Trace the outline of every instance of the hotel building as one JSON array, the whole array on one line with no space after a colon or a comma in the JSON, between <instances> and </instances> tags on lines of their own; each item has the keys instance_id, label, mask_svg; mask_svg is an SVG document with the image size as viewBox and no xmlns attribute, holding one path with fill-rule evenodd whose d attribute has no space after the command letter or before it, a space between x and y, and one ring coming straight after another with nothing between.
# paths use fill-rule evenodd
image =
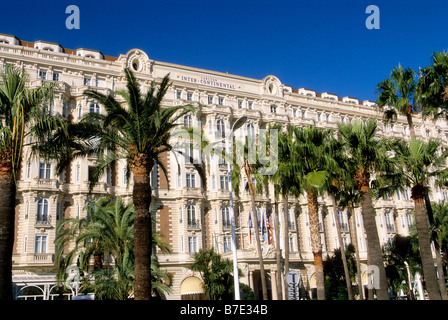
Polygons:
<instances>
[{"instance_id":1,"label":"hotel building","mask_svg":"<svg viewBox=\"0 0 448 320\"><path fill-rule=\"evenodd\" d=\"M124 67L132 68L144 91L153 81L158 82L169 72L172 84L164 100L164 106L191 104L196 107L196 113L181 119L181 123L200 127L209 140L215 140L218 134L229 132L237 119L245 115L248 119L236 132L237 136L254 134L274 123L302 126L311 125L323 128L336 128L336 123L378 118L380 135L409 139L409 129L405 118L400 115L393 125L382 122L382 114L373 101L361 101L352 97L340 97L329 92L318 93L310 89L291 87L273 75L258 79L153 60L143 50L133 49L117 57L104 55L100 51L82 48L69 50L57 43L42 41L29 42L8 34L0 34L0 69L9 64L22 69L29 75L29 86L36 87L47 81L58 83L58 90L48 107L51 112L78 121L86 112L103 112L102 106L83 95L84 90L93 89L107 94L125 87ZM125 163L121 162L97 183L92 192L88 192L89 172L95 164L95 157L74 160L61 176L54 175L55 164L28 157L25 150L16 202L16 226L13 257L13 279L16 299L52 299L58 295L54 267L56 225L61 219L86 216L85 205L89 200L103 196L121 197L131 200L132 183L127 187ZM232 260L229 208L228 165L216 156L209 159L206 186L201 180L193 165L171 152L162 158L168 169L168 178L156 167L152 174L154 205L157 220L156 229L172 247L172 253L158 253L160 267L173 275L172 291L165 299L197 299L202 291L200 276L189 269L195 252L202 248L213 248L224 257ZM272 213L277 207L280 224L280 248L284 247L284 234L288 232L290 251L290 269L299 272L302 290L313 297L315 285L313 257L311 249L306 197L290 197L286 213L281 199L275 200L273 187L269 186L255 200L261 214L267 213L272 227ZM261 282L256 247L248 226L250 203L249 193L242 186L240 194L234 196L238 266L245 275L239 280L252 288L257 298L261 298ZM380 241L385 243L396 234L408 235L412 222L413 202L410 198L410 189L374 202ZM356 232L350 226L346 209L338 213L344 245L350 243L353 237L357 237L362 263L363 284L367 284L366 263L366 240L361 210L358 206L353 215ZM319 197L319 217L324 257L339 247L331 201L328 197ZM448 123L444 121L430 122L415 114L414 119L416 135L425 140L434 137L441 138L446 148L448 137ZM276 267L275 246L261 236L269 297L277 300ZM448 200L448 192L433 186L432 201ZM285 213L290 221L286 227L283 223ZM283 297L287 291L282 283ZM242 173L243 184L247 181Z\"/></svg>"}]
</instances>

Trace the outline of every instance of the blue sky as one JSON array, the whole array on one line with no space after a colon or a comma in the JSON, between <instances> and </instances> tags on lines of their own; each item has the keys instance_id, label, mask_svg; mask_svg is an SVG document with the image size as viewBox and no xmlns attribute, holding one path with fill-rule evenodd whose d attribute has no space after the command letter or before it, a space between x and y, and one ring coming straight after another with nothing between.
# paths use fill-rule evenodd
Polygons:
<instances>
[{"instance_id":1,"label":"blue sky","mask_svg":"<svg viewBox=\"0 0 448 320\"><path fill-rule=\"evenodd\" d=\"M444 0L326 0L303 1L299 0L153 0L127 1L67 0L43 1L25 0L21 1L9 1L1 5L0 33L12 34L21 39L31 41L42 40L59 43L65 47L75 49L82 47L99 50L105 54L117 56L133 48L141 48L152 59L261 79L270 74L277 76L282 82L296 88L304 88L367 100L376 100L375 88L377 83L388 76L392 68L400 63L404 67L419 68L429 64L432 53L436 51L446 51L448 47L448 1ZM78 5L80 12L80 30L68 30L64 24L69 15L64 12L68 5ZM364 24L369 15L365 13L367 5L376 5L380 10L380 30L368 30Z\"/></svg>"}]
</instances>

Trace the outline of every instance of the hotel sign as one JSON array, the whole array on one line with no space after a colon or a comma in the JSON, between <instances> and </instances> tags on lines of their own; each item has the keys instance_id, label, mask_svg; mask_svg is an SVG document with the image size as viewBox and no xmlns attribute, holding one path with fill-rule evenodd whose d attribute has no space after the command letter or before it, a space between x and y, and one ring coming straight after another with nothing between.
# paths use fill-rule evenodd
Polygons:
<instances>
[{"instance_id":1,"label":"hotel sign","mask_svg":"<svg viewBox=\"0 0 448 320\"><path fill-rule=\"evenodd\" d=\"M180 76L180 79L187 82L205 85L208 86L217 87L225 89L228 89L235 90L235 85L219 81L218 79L209 77L198 77Z\"/></svg>"}]
</instances>

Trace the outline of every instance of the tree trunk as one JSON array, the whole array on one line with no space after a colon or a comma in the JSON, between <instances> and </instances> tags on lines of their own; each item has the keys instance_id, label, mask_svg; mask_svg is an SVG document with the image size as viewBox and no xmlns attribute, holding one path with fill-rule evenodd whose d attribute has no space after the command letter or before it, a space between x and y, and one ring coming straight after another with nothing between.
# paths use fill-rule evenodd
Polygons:
<instances>
[{"instance_id":1,"label":"tree trunk","mask_svg":"<svg viewBox=\"0 0 448 320\"><path fill-rule=\"evenodd\" d=\"M412 198L414 201L415 208L416 226L419 244L420 253L425 281L430 300L441 300L441 295L434 266L434 261L431 250L427 217L425 209L423 186L417 185L411 188Z\"/></svg>"},{"instance_id":2,"label":"tree trunk","mask_svg":"<svg viewBox=\"0 0 448 320\"><path fill-rule=\"evenodd\" d=\"M0 188L1 192L0 199L0 300L13 300L12 281L12 260L15 226L14 228L15 218L15 202L16 190L12 174L12 164L10 158L2 152L0 166Z\"/></svg>"},{"instance_id":3,"label":"tree trunk","mask_svg":"<svg viewBox=\"0 0 448 320\"><path fill-rule=\"evenodd\" d=\"M245 170L248 181L249 189L251 200L251 206L254 218L254 228L258 254L260 270L260 275L262 284L262 288L263 300L268 300L265 272L264 268L264 264L262 254L261 245L259 237L258 218L255 203L255 194L256 194L254 185L252 183L249 165L246 159L245 164Z\"/></svg>"},{"instance_id":4,"label":"tree trunk","mask_svg":"<svg viewBox=\"0 0 448 320\"><path fill-rule=\"evenodd\" d=\"M278 208L277 197L275 200L275 207L273 212L274 228L275 235L276 253L277 279L277 289L279 300L283 300L282 293L282 283L281 285L282 277L281 257L280 242L280 235L279 230L280 232L279 223Z\"/></svg>"},{"instance_id":5,"label":"tree trunk","mask_svg":"<svg viewBox=\"0 0 448 320\"><path fill-rule=\"evenodd\" d=\"M283 195L284 224L284 262L285 284L285 288L289 288L286 282L286 275L288 274L289 270L289 251L290 253L289 247L288 216L288 198L287 194ZM288 295L286 295L285 300L289 299Z\"/></svg>"},{"instance_id":6,"label":"tree trunk","mask_svg":"<svg viewBox=\"0 0 448 320\"><path fill-rule=\"evenodd\" d=\"M318 205L317 196L310 188L307 192L308 210L310 226L310 231L312 250L314 258L315 271L317 291L317 300L325 300L325 293L324 276L323 267L322 250L321 237L319 229L318 210Z\"/></svg>"},{"instance_id":7,"label":"tree trunk","mask_svg":"<svg viewBox=\"0 0 448 320\"><path fill-rule=\"evenodd\" d=\"M335 222L337 232L338 240L340 246L341 256L343 263L344 272L346 280L347 291L348 297L349 300L353 300L353 294L351 281L348 266L346 254L345 249L343 244L341 232L338 217L336 200L333 195L331 195L333 206L333 211Z\"/></svg>"},{"instance_id":8,"label":"tree trunk","mask_svg":"<svg viewBox=\"0 0 448 320\"><path fill-rule=\"evenodd\" d=\"M358 187L361 197L362 210L364 217L365 230L367 238L367 261L369 267L377 268L378 272L377 277L379 277L375 283L379 283L379 287L375 288L378 300L391 300L388 291L388 284L382 256L381 246L378 235L375 210L372 203L369 186L369 174L362 168L358 168L355 179L357 181ZM373 289L369 289L369 300L373 300Z\"/></svg>"},{"instance_id":9,"label":"tree trunk","mask_svg":"<svg viewBox=\"0 0 448 320\"><path fill-rule=\"evenodd\" d=\"M152 243L152 228L150 212L151 196L150 173L153 165L152 161L144 154L138 154L129 160L129 166L133 175L134 186L133 189L133 201L135 210L134 227L134 252L135 256L134 271L134 300L151 300L151 265Z\"/></svg>"},{"instance_id":10,"label":"tree trunk","mask_svg":"<svg viewBox=\"0 0 448 320\"><path fill-rule=\"evenodd\" d=\"M358 285L359 297L360 300L364 300L364 288L362 282L361 272L360 259L358 242L357 235L357 231L355 218L354 214L356 213L352 204L351 211L351 212L349 220L351 232L351 235L352 241L351 241L355 248L355 252L357 267L357 281Z\"/></svg>"},{"instance_id":11,"label":"tree trunk","mask_svg":"<svg viewBox=\"0 0 448 320\"><path fill-rule=\"evenodd\" d=\"M425 204L428 218L429 222L430 228L432 232L431 236L435 251L437 264L437 271L439 275L439 287L441 292L441 296L443 300L448 300L448 295L446 291L445 277L443 269L443 265L442 260L440 248L437 232L434 227L434 219L433 215L432 208L429 196L427 192L425 192Z\"/></svg>"},{"instance_id":12,"label":"tree trunk","mask_svg":"<svg viewBox=\"0 0 448 320\"><path fill-rule=\"evenodd\" d=\"M102 257L100 253L95 253L94 256L94 270L101 270L102 268Z\"/></svg>"}]
</instances>

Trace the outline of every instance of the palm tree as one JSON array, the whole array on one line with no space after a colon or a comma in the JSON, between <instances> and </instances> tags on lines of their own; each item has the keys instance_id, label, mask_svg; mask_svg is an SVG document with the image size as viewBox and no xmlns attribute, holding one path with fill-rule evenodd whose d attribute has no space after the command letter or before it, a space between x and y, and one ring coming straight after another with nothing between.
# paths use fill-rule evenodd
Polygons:
<instances>
[{"instance_id":1,"label":"palm tree","mask_svg":"<svg viewBox=\"0 0 448 320\"><path fill-rule=\"evenodd\" d=\"M21 166L22 157L24 149L24 139L28 134L27 127L41 118L43 111L41 107L42 103L51 98L55 86L45 83L39 88L31 89L26 87L27 77L25 73L7 65L5 72L1 74L2 82L0 88L0 116L2 120L0 126L0 187L2 191L0 199L0 300L12 300L12 255L15 227L15 201L17 189L17 181Z\"/></svg>"},{"instance_id":2,"label":"palm tree","mask_svg":"<svg viewBox=\"0 0 448 320\"><path fill-rule=\"evenodd\" d=\"M105 114L92 112L84 115L80 122L73 124L66 120L60 120L57 127L50 127L52 131L45 146L40 146L41 152L58 161L57 170L59 174L75 157L81 157L94 153L98 155L97 165L92 173L91 186L92 188L99 177L114 166L117 161L126 160L127 175L133 177L133 187L132 194L135 211L134 230L135 244L135 300L147 300L151 298L151 279L152 232L151 219L149 210L152 200L152 191L150 181L150 174L156 162L167 178L167 171L163 163L160 159L161 155L173 149L170 140L174 127L178 126L177 120L195 109L190 106L178 106L163 108L162 103L165 95L170 85L170 78L167 74L158 86L153 82L146 94L141 93L140 85L132 71L127 68L124 71L126 78L126 90L119 90L114 92L123 99L127 109L115 98L113 94L107 95L91 90L85 90L84 95L95 100L104 107ZM45 136L47 131L43 130L41 135Z\"/></svg>"},{"instance_id":3,"label":"palm tree","mask_svg":"<svg viewBox=\"0 0 448 320\"><path fill-rule=\"evenodd\" d=\"M420 76L417 83L415 95L417 102L422 109L422 117L431 117L435 120L441 117L448 117L448 57L448 53L435 52L432 56L432 64L420 70Z\"/></svg>"},{"instance_id":4,"label":"palm tree","mask_svg":"<svg viewBox=\"0 0 448 320\"><path fill-rule=\"evenodd\" d=\"M397 118L397 113L406 117L409 127L411 138L415 139L415 131L413 123L412 115L416 108L414 104L414 95L416 87L415 71L410 68L403 69L400 64L398 67L393 68L390 74L390 78L382 80L377 86L378 96L377 103L380 108L387 106L391 108L384 111L384 117L388 122Z\"/></svg>"},{"instance_id":5,"label":"palm tree","mask_svg":"<svg viewBox=\"0 0 448 320\"><path fill-rule=\"evenodd\" d=\"M310 223L310 230L312 249L316 274L317 296L318 300L325 300L325 294L322 251L321 237L319 229L318 206L317 198L320 193L324 192L324 188L330 176L330 172L337 169L337 162L331 157L335 147L332 143L330 131L324 131L318 128L309 126L306 128L290 127L293 144L291 149L292 159L296 176L307 195L308 211Z\"/></svg>"},{"instance_id":6,"label":"palm tree","mask_svg":"<svg viewBox=\"0 0 448 320\"><path fill-rule=\"evenodd\" d=\"M125 204L121 198L112 199L107 197L102 197L86 205L87 213L86 218L71 218L61 221L57 227L57 235L55 242L59 249L56 254L55 262L58 267L57 277L59 282L64 280L66 268L77 258L81 268L84 272L89 273L90 258L94 255L94 268L92 276L97 276L101 279L106 279L110 274L102 271L103 260L106 253L113 257L114 263L114 271L113 276L117 281L117 293L114 298L127 299L133 291L134 271L134 220L135 212L133 203ZM169 278L165 272L159 269L156 255L153 253L151 263L152 275L152 290L155 295L159 295L170 290L162 283ZM171 250L158 233L152 233L152 242L167 253Z\"/></svg>"},{"instance_id":7,"label":"palm tree","mask_svg":"<svg viewBox=\"0 0 448 320\"><path fill-rule=\"evenodd\" d=\"M437 151L440 146L440 142L431 139L428 143L417 140L412 140L409 144L402 141L395 141L394 146L395 156L399 170L398 169L400 183L398 185L411 187L411 196L414 201L416 224L424 275L429 296L431 300L437 300L441 299L441 293L434 266L434 260L432 254L428 224L425 203L425 196L429 191L428 184L430 177L437 177L446 170L446 159L448 155L446 151L440 156Z\"/></svg>"},{"instance_id":8,"label":"palm tree","mask_svg":"<svg viewBox=\"0 0 448 320\"><path fill-rule=\"evenodd\" d=\"M282 195L283 201L284 218L283 222L284 228L284 275L288 274L289 270L289 238L288 227L289 223L288 216L288 197L291 192L298 197L300 193L299 181L295 177L294 167L291 155L291 149L292 145L291 134L287 132L281 132L278 137L278 167L276 172L269 177L274 186L275 193L277 200L278 195ZM274 215L276 231L277 265L277 283L280 289L278 292L281 292L281 280L280 243L279 239L280 233L279 227L280 225L278 216ZM281 130L281 126L275 126L274 129ZM284 278L285 287L287 287L286 276ZM284 298L287 300L288 296Z\"/></svg>"},{"instance_id":9,"label":"palm tree","mask_svg":"<svg viewBox=\"0 0 448 320\"><path fill-rule=\"evenodd\" d=\"M250 196L251 208L253 214L254 228L260 271L260 275L261 279L262 287L263 300L268 300L267 286L266 281L264 265L261 246L261 242L259 236L259 222L258 218L255 198L257 193L261 192L266 181L266 176L261 176L256 168L260 165L255 161L250 160L249 157L251 156L249 152L246 152L247 156L244 157L244 170L246 175L247 181L247 187L249 191ZM247 145L252 142L248 138L248 141L245 145L245 151L248 151ZM254 177L256 182L255 186L251 178Z\"/></svg>"},{"instance_id":10,"label":"palm tree","mask_svg":"<svg viewBox=\"0 0 448 320\"><path fill-rule=\"evenodd\" d=\"M414 235L405 237L398 234L394 236L394 238L383 247L386 264L386 273L391 287L398 291L398 290L402 289L407 292L407 294L411 300L415 299L412 289L411 273L414 274L417 272L421 273L421 261L418 248L418 238Z\"/></svg>"},{"instance_id":11,"label":"palm tree","mask_svg":"<svg viewBox=\"0 0 448 320\"><path fill-rule=\"evenodd\" d=\"M364 123L356 122L352 124L338 124L338 132L345 149L349 161L355 172L353 178L356 183L357 189L360 194L366 234L367 235L368 265L378 267L379 275L379 288L376 288L377 296L379 300L389 300L388 285L382 258L382 253L377 228L375 216L376 216L371 197L371 188L370 182L372 173L387 172L391 171L390 164L386 155L385 144L383 139L377 140L375 136L377 127L376 121L372 119ZM369 299L373 299L373 295L369 294Z\"/></svg>"}]
</instances>

